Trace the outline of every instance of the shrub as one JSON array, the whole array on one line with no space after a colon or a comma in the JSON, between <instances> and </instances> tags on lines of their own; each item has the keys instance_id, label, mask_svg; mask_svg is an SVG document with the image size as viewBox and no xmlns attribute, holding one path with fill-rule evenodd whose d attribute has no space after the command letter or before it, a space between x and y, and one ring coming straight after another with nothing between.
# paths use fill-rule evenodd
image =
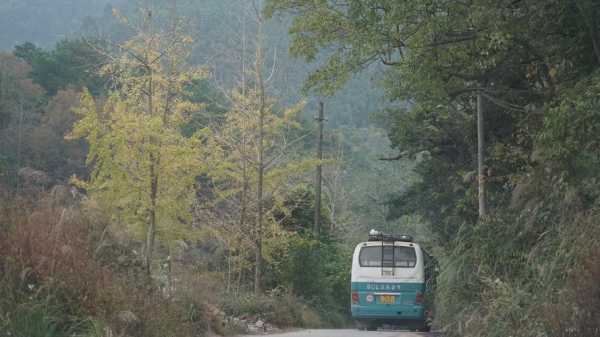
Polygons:
<instances>
[{"instance_id":1,"label":"shrub","mask_svg":"<svg viewBox=\"0 0 600 337\"><path fill-rule=\"evenodd\" d=\"M558 337L569 337L573 336L586 337L595 337L600 335L600 249L597 248L569 273L565 286L561 289L555 297L552 302L546 304L544 309L544 322L550 335Z\"/></svg>"},{"instance_id":2,"label":"shrub","mask_svg":"<svg viewBox=\"0 0 600 337\"><path fill-rule=\"evenodd\" d=\"M448 255L442 258L442 272L438 278L437 319L449 336L513 336L517 337L542 336L562 337L573 336L597 336L600 331L600 318L598 314L600 307L600 253L596 245L600 237L600 228L598 224L598 207L585 211L566 202L565 198L573 200L568 188L565 193L549 193L543 198L531 199L528 208L519 214L491 217L477 224L464 226Z\"/></svg>"},{"instance_id":3,"label":"shrub","mask_svg":"<svg viewBox=\"0 0 600 337\"><path fill-rule=\"evenodd\" d=\"M350 299L350 270L351 252L324 234L319 242L308 234L296 233L290 233L281 244L281 253L274 257L270 264L272 277L271 284L281 286L300 298L322 318L320 324L325 323L330 326L342 326L347 325ZM310 273L305 272L310 269Z\"/></svg>"},{"instance_id":4,"label":"shrub","mask_svg":"<svg viewBox=\"0 0 600 337\"><path fill-rule=\"evenodd\" d=\"M98 237L103 236L103 241L113 241L109 234L99 234L94 226L96 219L91 219L77 207L63 208L54 208L38 199L38 205L16 201L13 207L5 208L2 215L11 226L2 226L0 238L0 328L14 336L32 337L39 336L70 336L75 334L85 336L101 336L110 330L117 335L124 316L134 322L135 336L154 337L187 337L203 335L208 329L208 318L205 307L208 300L204 295L203 287L205 283L196 284L189 280L172 289L160 288L147 278L141 269L130 268L132 264L121 260L136 259L135 256L117 254L132 250L115 242L110 243L112 257L120 261L102 259L104 251L97 250ZM128 264L128 268L117 268L123 263ZM177 275L178 281L186 278L181 275Z\"/></svg>"},{"instance_id":5,"label":"shrub","mask_svg":"<svg viewBox=\"0 0 600 337\"><path fill-rule=\"evenodd\" d=\"M318 314L305 303L288 290L278 288L258 297L251 293L246 294L226 296L223 301L222 307L226 314L232 316L245 319L252 323L259 319L261 319L282 328L289 327L322 327L323 323Z\"/></svg>"}]
</instances>

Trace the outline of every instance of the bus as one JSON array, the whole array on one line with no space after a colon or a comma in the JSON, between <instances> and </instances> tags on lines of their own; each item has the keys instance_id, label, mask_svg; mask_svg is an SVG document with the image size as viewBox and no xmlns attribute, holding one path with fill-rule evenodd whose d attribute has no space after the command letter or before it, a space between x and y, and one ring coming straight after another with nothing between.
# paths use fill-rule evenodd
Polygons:
<instances>
[{"instance_id":1,"label":"bus","mask_svg":"<svg viewBox=\"0 0 600 337\"><path fill-rule=\"evenodd\" d=\"M351 314L360 329L374 330L383 325L400 326L415 331L429 331L428 309L426 311L426 281L425 260L429 257L409 235L389 235L371 229L368 240L358 244L354 250L351 275Z\"/></svg>"}]
</instances>

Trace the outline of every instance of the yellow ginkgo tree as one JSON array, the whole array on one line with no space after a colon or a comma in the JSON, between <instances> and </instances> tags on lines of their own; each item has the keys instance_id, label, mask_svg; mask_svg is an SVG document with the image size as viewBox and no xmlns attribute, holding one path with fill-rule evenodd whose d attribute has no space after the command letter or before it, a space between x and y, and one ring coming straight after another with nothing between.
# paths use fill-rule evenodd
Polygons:
<instances>
[{"instance_id":1,"label":"yellow ginkgo tree","mask_svg":"<svg viewBox=\"0 0 600 337\"><path fill-rule=\"evenodd\" d=\"M201 107L187 100L186 90L193 81L206 77L203 70L190 68L186 63L192 39L183 33L182 26L176 19L166 28L157 25L151 11L147 10L137 24L131 26L136 32L134 37L117 47L117 53L111 56L111 61L101 71L111 79L111 88L106 98L94 99L88 91L82 94L80 107L77 111L81 118L75 125L70 138L84 138L90 146L87 161L91 173L88 181L77 181L103 209L113 217L115 223L144 240L144 256L145 268L150 276L156 238L168 241L185 237L190 233L191 208L195 198L195 179L203 170L200 135L185 137L181 130L191 112L198 111Z\"/></svg>"},{"instance_id":2,"label":"yellow ginkgo tree","mask_svg":"<svg viewBox=\"0 0 600 337\"><path fill-rule=\"evenodd\" d=\"M258 88L236 89L231 94L231 107L225 114L225 120L219 125L214 126L204 142L207 150L207 175L213 184L214 199L204 201L210 203L201 216L205 219L210 219L211 227L228 248L228 264L227 287L237 277L238 283L242 270L253 266L246 263L254 252L254 268L263 261L262 239L267 238L275 239L280 233L275 215L285 213L284 204L290 187L304 180L305 174L316 166L317 160L304 157L298 147L305 135L298 135L298 131L301 127L298 121L298 114L302 111L303 103L297 104L289 108L277 107L275 99L267 96ZM261 284L255 274L255 283Z\"/></svg>"}]
</instances>

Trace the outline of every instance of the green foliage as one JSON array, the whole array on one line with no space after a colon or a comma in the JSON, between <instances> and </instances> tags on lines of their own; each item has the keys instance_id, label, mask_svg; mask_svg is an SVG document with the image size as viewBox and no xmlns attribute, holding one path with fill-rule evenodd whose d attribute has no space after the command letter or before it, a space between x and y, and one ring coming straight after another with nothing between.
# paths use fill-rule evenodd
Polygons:
<instances>
[{"instance_id":1,"label":"green foliage","mask_svg":"<svg viewBox=\"0 0 600 337\"><path fill-rule=\"evenodd\" d=\"M71 276L43 274L40 278L76 283L82 292L66 296L64 304L41 315L41 307L31 302L31 314L24 308L22 318L34 317L40 327L55 324L54 315L71 315L87 327L76 334L98 336L114 326L110 315L120 310L130 310L144 322L146 336L183 335L205 324L204 300L178 293L168 300L159 296L171 286L171 270L162 265L155 278L164 288L140 282L144 277L140 270L140 240L148 232L152 210L157 214L158 260L168 254L170 259L194 257L184 268L197 268L203 262L194 258L201 254L208 260L204 274L225 281L227 261L235 268L230 280L232 293L251 285L253 231L252 227L256 200L249 200L245 226L237 227L240 209L236 204L246 182L250 199L256 198L256 124L258 96L247 83L245 93L222 94L216 83L183 61L189 56L201 64L228 40L239 38L224 33L237 14L249 11L237 2L215 1L201 8L204 21L206 9L220 12L218 23L200 39L192 54L188 37L161 40L160 34L171 34L169 6L162 1L152 1L156 30L140 32L147 18L124 20L124 16L113 17L108 5L101 19L84 19L85 32L102 37L110 36L117 47L109 52L101 39L64 39L48 50L48 42L33 38L15 40L36 42L16 45L13 55L2 58L0 80L0 122L1 128L0 175L12 178L18 187L17 170L26 165L47 172L53 182L64 183L74 174L73 184L87 190L86 203L72 206L73 210L94 213L100 220L93 223L94 232L86 247L95 254L89 269ZM345 323L348 300L349 255L329 218L335 198L327 194L322 211L325 235L317 242L309 236L314 211L310 172L318 162L305 158L312 121L300 124L301 105L282 108L298 98L297 88L307 72L303 65L278 52L268 53L265 64L274 63L267 89L282 99L268 99L267 125L266 224L265 256L272 295L257 301L273 324L309 326ZM351 90L331 100L327 112L332 125L366 125L373 100L360 101L359 95L369 87L367 76L353 83ZM228 86L237 81L238 56L229 45L221 55L214 74ZM365 180L370 175L363 152L380 143L382 137L370 137L367 146L352 150ZM277 41L276 51L287 46L282 22L274 20L266 24L270 40ZM203 235L215 235L218 242L195 242L200 233L189 228L203 227ZM125 279L116 281L107 275L98 276L95 262ZM198 205L206 201L211 207L212 215L206 217ZM316 277L310 278L304 270L318 264ZM243 137L250 142L243 151L235 148ZM242 159L248 159L249 174L243 178ZM126 3L124 14L139 10L130 2ZM155 208L151 190L155 180L158 188ZM136 56L147 59L162 58L155 64L145 64ZM194 5L179 3L192 16ZM254 62L252 53L246 53L245 65ZM107 286L94 283L108 279L116 283ZM256 28L247 17L248 35ZM368 209L368 202L361 202L362 211ZM153 89L148 87L149 79L155 80ZM374 99L378 90L368 88ZM189 283L177 289L193 289ZM260 309L243 306L247 312ZM215 48L206 52L205 44Z\"/></svg>"},{"instance_id":2,"label":"green foliage","mask_svg":"<svg viewBox=\"0 0 600 337\"><path fill-rule=\"evenodd\" d=\"M59 91L72 87L78 89L85 87L95 95L99 95L106 81L105 77L100 76L99 70L107 61L107 57L99 51L104 46L98 41L90 41L83 39L70 40L66 39L57 43L54 49L49 51L44 50L29 42L15 46L14 54L28 63L32 68L30 75L34 82L43 87L51 97Z\"/></svg>"},{"instance_id":3,"label":"green foliage","mask_svg":"<svg viewBox=\"0 0 600 337\"><path fill-rule=\"evenodd\" d=\"M567 208L573 205L563 199L565 191L551 192L546 187L545 192L552 198L539 199L528 206L533 208L528 214L508 215L479 223L473 228L464 227L457 236L457 244L452 246L449 255L444 256L444 267L438 281L437 308L438 319L448 324L446 328L452 336L458 335L459 324L465 336L501 336L510 330L515 336L529 336L533 333L537 335L564 336L566 326L584 336L594 336L586 333L590 321L573 319L570 313L577 312L583 315L593 315L593 311L584 310L585 314L575 308L592 307L596 305L594 301L578 304L580 296L569 296L575 291L586 293L594 292L596 287L592 284L597 277L593 268L589 269L587 261L596 254L592 241L597 240L599 232L592 217L561 217L564 210L556 206L562 204Z\"/></svg>"},{"instance_id":4,"label":"green foliage","mask_svg":"<svg viewBox=\"0 0 600 337\"><path fill-rule=\"evenodd\" d=\"M14 312L14 316L7 319L7 324L2 329L12 335L18 336L45 337L51 337L58 336L59 334L56 323L51 320L52 313L48 310L47 305L34 303L25 308L17 308Z\"/></svg>"},{"instance_id":5,"label":"green foliage","mask_svg":"<svg viewBox=\"0 0 600 337\"><path fill-rule=\"evenodd\" d=\"M81 107L77 110L81 118L74 127L70 139L84 138L90 146L86 164L91 168L90 181L78 183L86 188L102 206L113 214L115 222L131 231L139 237L148 236L147 249L151 249L152 242L157 232L159 238L169 241L189 235L190 209L195 196L194 185L196 177L202 173L202 164L199 151L201 145L199 132L188 138L181 133L190 113L198 111L202 107L188 100L187 89L195 81L205 77L201 69L184 69L188 46L192 41L177 28L165 36L142 30L132 39L122 44L122 53L115 56L114 61L103 68L104 74L110 74L118 89L110 91L100 105L87 90L81 97Z\"/></svg>"},{"instance_id":6,"label":"green foliage","mask_svg":"<svg viewBox=\"0 0 600 337\"><path fill-rule=\"evenodd\" d=\"M0 260L0 269L2 273L0 277L0 328L4 336L29 337L57 337L81 335L93 332L93 322L84 315L83 304L78 301L76 289L71 288L62 282L51 279L42 279L37 270L28 266L24 268L22 262L28 257L15 255L9 248L14 242L7 244L8 240L20 240L19 234L15 234L16 230L28 232L23 226L16 226L17 228L6 231L1 242L4 246ZM37 244L45 245L44 241Z\"/></svg>"},{"instance_id":7,"label":"green foliage","mask_svg":"<svg viewBox=\"0 0 600 337\"><path fill-rule=\"evenodd\" d=\"M332 96L326 104L331 127L365 125L379 92L375 90L361 103L369 75L379 78L387 99L382 123L401 161L379 161L369 154L387 151L380 133L373 130L341 130L325 145L333 158L325 164L324 213L326 232L318 239L309 235L314 209L307 173L317 162L305 159L304 151L314 144L300 142L311 126L299 124L300 107L284 110L273 100L267 99L265 261L271 293L263 298L247 298L230 305L230 313L261 315L281 325L311 325L305 316L345 312L348 301L349 252L337 240L356 241L369 226L414 231L440 257L442 270L438 290L438 320L450 336L460 330L467 336L562 335L566 326L583 331L594 331L598 308L593 295L597 293L597 252L591 248L598 239L596 216L599 201L598 110L600 50L597 1L530 0L478 0L467 2L374 0L324 1L302 0L269 0L266 14L292 12L294 16L267 23L268 41L279 41L274 51L288 47L282 32L290 21L291 53L314 63L314 67L292 62L287 56L268 52L264 64L273 64L269 88L283 105L298 99L298 83L305 80L305 91ZM102 18L85 20L86 31L120 41L131 35L111 61L97 51L103 43L77 39L61 41L50 51L29 43L16 46L14 55L0 55L0 179L21 188L17 172L24 166L40 168L59 181L75 173L84 180L90 198L86 210L97 209L111 218L111 230L124 228L136 238L153 237L152 224L156 221L161 253L172 255L175 246L195 257L205 255L207 274L224 283L229 296L249 288L255 235L257 130L260 95L238 70L256 61L245 48L257 26L245 15L249 8L235 0L179 5L199 26L201 39L194 45L188 37L164 38L173 29L166 19L171 15L165 1L152 0L155 30L134 31L145 26L150 15L128 21L122 16L113 18L108 6ZM202 301L185 294L167 302L121 285L97 298L102 310L138 307L150 334L189 333L204 323ZM67 293L56 307L46 305L46 298L22 299L18 317L0 314L1 328L62 333L72 324L58 317L64 311L79 317L90 308ZM483 94L485 115L485 174L490 217L478 220L476 209L474 92ZM200 71L189 71L184 61L189 55L196 62L214 64L218 86L232 87L241 82L244 88L222 96ZM130 246L98 259L113 267L134 253ZM0 5L4 18L27 12L23 1ZM62 139L75 121L70 109L76 106L82 118L72 131L79 143L65 144ZM196 246L197 232L189 229L198 224L213 241ZM48 16L48 32L57 27L50 14L69 4L56 0ZM90 172L81 166L86 140ZM12 19L2 32L23 28ZM87 278L60 276L81 286ZM15 287L5 294L28 294L26 290ZM125 14L138 10L131 2L126 2ZM73 90L88 87L80 101ZM159 277L167 289L171 273ZM360 79L351 80L356 73L370 67ZM333 94L349 83L346 93ZM81 7L70 4L78 17Z\"/></svg>"},{"instance_id":8,"label":"green foliage","mask_svg":"<svg viewBox=\"0 0 600 337\"><path fill-rule=\"evenodd\" d=\"M273 287L279 286L289 290L294 294L302 299L321 315L323 321L331 325L342 326L345 322L347 315L347 306L349 302L350 267L349 262L351 253L348 248L332 240L326 234L318 241L314 239L310 231L296 233L292 232L280 239L276 246L275 254L269 264L269 284Z\"/></svg>"},{"instance_id":9,"label":"green foliage","mask_svg":"<svg viewBox=\"0 0 600 337\"><path fill-rule=\"evenodd\" d=\"M540 143L539 160L547 160L558 164L557 169L580 181L584 180L588 183L597 176L596 169L599 163L597 153L600 117L598 113L599 103L597 97L600 92L600 77L597 71L588 77L583 79L572 88L565 90L562 94L549 104L547 113L544 117L544 125L539 137ZM589 188L588 191L594 193L593 198L598 196L592 191L596 188Z\"/></svg>"},{"instance_id":10,"label":"green foliage","mask_svg":"<svg viewBox=\"0 0 600 337\"><path fill-rule=\"evenodd\" d=\"M592 1L530 1L526 2L479 0L473 2L356 0L346 2L270 0L267 7L267 14L290 12L295 14L291 30L292 52L311 60L320 53L328 54L328 62L312 74L305 85L318 90L336 90L357 70L379 61L386 65L383 85L389 98L399 104L387 110L389 137L402 156L417 159L416 171L419 177L409 188L399 190L390 205L391 218L415 213L428 224L437 241L442 270L438 284L438 321L449 335L482 336L564 335L564 327L552 326L544 315L546 308L559 301L561 291L568 292L564 271L585 260L574 253L582 228L574 228L573 218L591 222L598 199L598 165L597 70L600 63L597 4ZM478 220L476 209L475 148L476 136L473 116L476 109L475 92L482 93L485 118L485 179L490 217ZM587 235L597 240L597 233L585 225Z\"/></svg>"},{"instance_id":11,"label":"green foliage","mask_svg":"<svg viewBox=\"0 0 600 337\"><path fill-rule=\"evenodd\" d=\"M252 254L257 238L257 223L259 166L264 165L264 175L261 188L264 201L262 207L264 213L262 233L262 241L275 241L280 239L282 220L288 217L295 206L294 200L291 205L287 203L294 187L301 182L304 174L316 165L316 160L306 158L299 150L301 136L296 136L297 131L301 131L298 116L302 109L303 102L286 109L278 107L274 98L269 97L263 98L258 88L248 88L244 90L238 89L231 91L231 106L220 123L214 123L206 132L204 143L206 147L207 165L208 197L203 200L203 217L218 219L208 226L218 240L223 242L228 252L228 273L239 273L252 267L248 260ZM262 113L264 130L262 141L259 131ZM262 146L263 162L259 161L259 153ZM228 208L227 214L222 212L222 208ZM229 278L228 288L232 285Z\"/></svg>"},{"instance_id":12,"label":"green foliage","mask_svg":"<svg viewBox=\"0 0 600 337\"><path fill-rule=\"evenodd\" d=\"M29 293L29 299L16 303L14 302L10 304L10 309L6 307L0 309L7 315L0 322L0 327L7 336L24 337L55 337L78 336L101 337L101 331L97 331L97 322L91 321L85 318L70 316L69 313L70 309L63 307L68 304L61 303L51 296L44 298L38 298L41 296ZM20 290L10 288L9 292L17 292Z\"/></svg>"},{"instance_id":13,"label":"green foliage","mask_svg":"<svg viewBox=\"0 0 600 337\"><path fill-rule=\"evenodd\" d=\"M306 236L310 236L314 229L315 205L315 197L314 188L307 184L300 184L295 186L290 187L281 208L274 212L274 217L284 230ZM324 209L321 209L321 223L323 233L327 234L331 225L331 221Z\"/></svg>"},{"instance_id":14,"label":"green foliage","mask_svg":"<svg viewBox=\"0 0 600 337\"><path fill-rule=\"evenodd\" d=\"M451 244L456 237L458 230L465 221L474 221L477 215L474 199L475 190L472 184L463 182L463 177L455 173L459 164L430 157L422 160L415 168L422 178L404 191L391 198L390 216L396 218L409 214L419 215L426 219L431 225L431 231L435 234L437 244L443 246Z\"/></svg>"},{"instance_id":15,"label":"green foliage","mask_svg":"<svg viewBox=\"0 0 600 337\"><path fill-rule=\"evenodd\" d=\"M219 125L223 122L228 106L227 101L223 94L217 90L208 79L194 80L186 89L186 99L194 103L202 105L204 108L200 111L193 112L186 123L183 127L183 134L189 137L199 130L210 127L212 125Z\"/></svg>"},{"instance_id":16,"label":"green foliage","mask_svg":"<svg viewBox=\"0 0 600 337\"><path fill-rule=\"evenodd\" d=\"M150 207L150 182L153 177L151 172L157 158L161 157L161 165L155 168L162 178L159 188L161 200L157 202L159 230L164 238L182 237L180 221L189 217L188 212L193 196L194 173L199 174L201 166L196 152L199 142L197 138L187 138L179 133L179 125L166 125L160 116L149 118L141 114L132 106L125 102L120 102L117 95L113 94L106 103L106 112L111 112L111 120L114 124L109 128L101 123L101 113L97 112L95 102L89 94L84 94L82 98L82 107L80 111L83 117L75 126L72 138L86 137L90 147L87 162L94 165L90 182L81 185L93 193L104 206L114 210L116 219L122 217L134 233L142 234L147 223L147 212ZM160 144L147 142L153 136ZM168 224L175 227L170 230L161 227ZM174 116L168 123L175 122L178 117ZM183 172L188 179L182 179ZM129 143L136 139L138 143Z\"/></svg>"}]
</instances>

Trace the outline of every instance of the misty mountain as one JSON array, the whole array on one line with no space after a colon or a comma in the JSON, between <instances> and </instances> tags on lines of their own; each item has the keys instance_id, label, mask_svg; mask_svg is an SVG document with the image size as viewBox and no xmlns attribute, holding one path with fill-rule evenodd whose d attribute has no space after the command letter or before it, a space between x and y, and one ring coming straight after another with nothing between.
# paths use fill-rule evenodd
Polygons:
<instances>
[{"instance_id":1,"label":"misty mountain","mask_svg":"<svg viewBox=\"0 0 600 337\"><path fill-rule=\"evenodd\" d=\"M31 42L40 47L50 49L59 41L83 36L119 41L126 39L130 33L113 15L113 8L134 19L138 16L134 0L3 0L0 4L0 32L0 51L12 51L16 45ZM255 31L256 25L255 19L256 11L250 2L235 0L210 0L202 1L182 0L177 2L179 14L189 23L195 43L192 59L193 63L207 67L216 86L225 91L240 84L243 70L248 71L253 65L253 45L256 39ZM265 30L266 64L269 69L269 92L280 99L285 104L291 104L303 98L302 85L310 72L317 68L319 59L313 64L307 64L304 60L291 57L288 53L290 39L288 35L289 18L279 17L268 21ZM375 69L370 69L351 80L345 88L326 100L326 111L329 127L370 125L369 113L379 110L382 92L371 79L377 77ZM167 16L170 9L170 2L163 0L148 0L153 3L158 15ZM320 93L311 93L307 108L309 118L316 109L315 101Z\"/></svg>"},{"instance_id":2,"label":"misty mountain","mask_svg":"<svg viewBox=\"0 0 600 337\"><path fill-rule=\"evenodd\" d=\"M14 46L28 41L44 47L50 47L59 40L77 35L85 18L89 16L98 15L106 8L111 0L1 0L0 5L0 47L1 51L11 51Z\"/></svg>"}]
</instances>

